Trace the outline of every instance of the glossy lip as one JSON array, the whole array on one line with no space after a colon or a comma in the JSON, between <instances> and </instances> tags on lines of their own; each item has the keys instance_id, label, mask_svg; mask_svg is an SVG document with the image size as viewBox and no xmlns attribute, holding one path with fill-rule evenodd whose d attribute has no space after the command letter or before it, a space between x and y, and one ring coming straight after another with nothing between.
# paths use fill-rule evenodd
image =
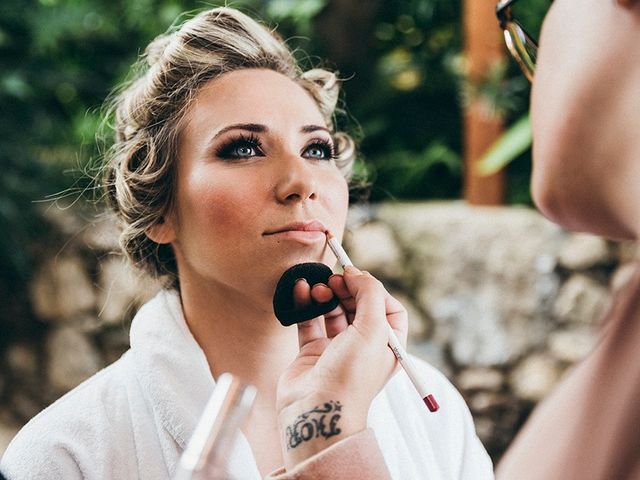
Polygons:
<instances>
[{"instance_id":1,"label":"glossy lip","mask_svg":"<svg viewBox=\"0 0 640 480\"><path fill-rule=\"evenodd\" d=\"M326 227L320 222L316 220L305 222L294 222L265 232L262 236L276 238L280 240L291 240L307 244L315 243L320 240L326 241L325 230L326 232Z\"/></svg>"},{"instance_id":2,"label":"glossy lip","mask_svg":"<svg viewBox=\"0 0 640 480\"><path fill-rule=\"evenodd\" d=\"M322 222L315 220L311 221L303 222L295 222L270 230L264 232L263 235L267 236L272 235L281 234L291 232L314 233L320 232L324 235L326 228Z\"/></svg>"}]
</instances>

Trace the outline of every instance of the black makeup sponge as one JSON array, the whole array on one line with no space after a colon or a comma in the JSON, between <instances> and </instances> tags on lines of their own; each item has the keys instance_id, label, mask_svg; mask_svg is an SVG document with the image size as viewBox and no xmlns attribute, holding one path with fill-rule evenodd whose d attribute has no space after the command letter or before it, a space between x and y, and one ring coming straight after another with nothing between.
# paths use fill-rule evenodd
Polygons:
<instances>
[{"instance_id":1,"label":"black makeup sponge","mask_svg":"<svg viewBox=\"0 0 640 480\"><path fill-rule=\"evenodd\" d=\"M333 273L330 268L321 263L303 263L295 265L284 272L277 284L273 299L273 306L275 314L278 319L283 326L288 326L311 319L329 312L338 306L340 300L334 295L330 302L322 303L318 303L314 301L308 306L301 308L295 308L293 300L293 288L297 279L304 278L312 286L318 283L322 283L327 284L328 279Z\"/></svg>"}]
</instances>

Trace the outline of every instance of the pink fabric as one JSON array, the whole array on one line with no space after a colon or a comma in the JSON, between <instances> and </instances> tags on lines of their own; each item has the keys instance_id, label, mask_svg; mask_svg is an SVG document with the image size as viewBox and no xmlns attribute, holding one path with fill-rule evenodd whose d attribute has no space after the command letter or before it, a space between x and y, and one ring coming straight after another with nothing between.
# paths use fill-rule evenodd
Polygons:
<instances>
[{"instance_id":1,"label":"pink fabric","mask_svg":"<svg viewBox=\"0 0 640 480\"><path fill-rule=\"evenodd\" d=\"M321 479L325 480L352 479L387 480L391 478L372 429L367 429L359 433L351 436L334 444L303 462L297 465L294 469L287 472L282 468L268 475L265 480L304 480Z\"/></svg>"},{"instance_id":2,"label":"pink fabric","mask_svg":"<svg viewBox=\"0 0 640 480\"><path fill-rule=\"evenodd\" d=\"M567 375L556 390L535 411L498 467L497 478L507 480L600 479L605 480L640 479L640 272L636 271L635 275L617 296L607 316L600 341L591 354Z\"/></svg>"}]
</instances>

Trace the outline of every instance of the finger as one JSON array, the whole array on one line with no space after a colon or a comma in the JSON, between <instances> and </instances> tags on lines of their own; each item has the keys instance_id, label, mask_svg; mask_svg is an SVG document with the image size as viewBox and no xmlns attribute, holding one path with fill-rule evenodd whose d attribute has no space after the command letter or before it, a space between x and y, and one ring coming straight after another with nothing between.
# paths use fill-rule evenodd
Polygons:
<instances>
[{"instance_id":1,"label":"finger","mask_svg":"<svg viewBox=\"0 0 640 480\"><path fill-rule=\"evenodd\" d=\"M342 300L352 297L348 289L344 280L343 275L338 274L334 274L329 277L327 282L328 286L333 290L334 294Z\"/></svg>"},{"instance_id":2,"label":"finger","mask_svg":"<svg viewBox=\"0 0 640 480\"><path fill-rule=\"evenodd\" d=\"M344 278L348 289L355 298L356 304L356 310L353 322L361 332L381 338L388 338L390 325L402 344L406 346L408 323L406 310L400 302L390 295L383 285L368 272L349 267L345 272Z\"/></svg>"},{"instance_id":3,"label":"finger","mask_svg":"<svg viewBox=\"0 0 640 480\"><path fill-rule=\"evenodd\" d=\"M355 299L356 305L355 317L353 323L363 334L381 336L383 329L388 331L386 316L386 307L385 303L387 292L379 281L370 275L361 272L353 267L347 267L343 276L348 290Z\"/></svg>"},{"instance_id":4,"label":"finger","mask_svg":"<svg viewBox=\"0 0 640 480\"><path fill-rule=\"evenodd\" d=\"M322 320L322 317L317 317L297 324L299 346L301 350L306 345L318 339L326 336ZM298 279L294 285L293 290L294 304L296 308L303 308L310 304L312 300L311 291L311 287L305 279Z\"/></svg>"},{"instance_id":5,"label":"finger","mask_svg":"<svg viewBox=\"0 0 640 480\"><path fill-rule=\"evenodd\" d=\"M294 304L295 308L301 308L305 307L311 303L311 296L310 292L311 288L305 279L304 278L296 280L293 289L293 296Z\"/></svg>"},{"instance_id":6,"label":"finger","mask_svg":"<svg viewBox=\"0 0 640 480\"><path fill-rule=\"evenodd\" d=\"M342 306L347 313L355 313L355 300L352 296L348 289L344 280L343 276L338 274L333 274L328 280L328 285L334 293L340 300Z\"/></svg>"},{"instance_id":7,"label":"finger","mask_svg":"<svg viewBox=\"0 0 640 480\"><path fill-rule=\"evenodd\" d=\"M330 312L324 315L325 331L328 338L332 338L348 327L348 321L344 310L340 305ZM315 284L311 290L311 297L317 302L322 303L326 303L334 297L335 293L331 288L324 284ZM346 287L342 287L346 290Z\"/></svg>"},{"instance_id":8,"label":"finger","mask_svg":"<svg viewBox=\"0 0 640 480\"><path fill-rule=\"evenodd\" d=\"M323 317L320 316L297 324L298 332L299 348L301 350L307 345L319 339L326 338L323 322Z\"/></svg>"},{"instance_id":9,"label":"finger","mask_svg":"<svg viewBox=\"0 0 640 480\"><path fill-rule=\"evenodd\" d=\"M333 311L325 315L325 326L328 338L333 338L340 333L345 330L352 321L355 314L355 301L348 289L342 275L334 274L329 278L327 283L334 293L340 300L340 306Z\"/></svg>"},{"instance_id":10,"label":"finger","mask_svg":"<svg viewBox=\"0 0 640 480\"><path fill-rule=\"evenodd\" d=\"M385 311L389 325L391 326L402 345L406 347L408 334L408 315L404 306L396 299L391 295L387 293L387 296L385 300Z\"/></svg>"},{"instance_id":11,"label":"finger","mask_svg":"<svg viewBox=\"0 0 640 480\"><path fill-rule=\"evenodd\" d=\"M349 325L349 320L347 315L342 307L338 306L332 311L326 314L325 315L325 328L327 337L332 339L333 338L345 330Z\"/></svg>"},{"instance_id":12,"label":"finger","mask_svg":"<svg viewBox=\"0 0 640 480\"><path fill-rule=\"evenodd\" d=\"M334 294L332 290L326 285L321 283L313 285L311 289L311 298L319 303L324 303L329 302L333 298Z\"/></svg>"}]
</instances>

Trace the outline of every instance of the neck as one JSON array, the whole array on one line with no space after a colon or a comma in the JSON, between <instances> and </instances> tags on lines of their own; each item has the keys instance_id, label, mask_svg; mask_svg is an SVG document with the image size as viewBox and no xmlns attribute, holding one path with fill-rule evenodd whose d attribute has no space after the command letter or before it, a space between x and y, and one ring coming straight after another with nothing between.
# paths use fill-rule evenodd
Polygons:
<instances>
[{"instance_id":1,"label":"neck","mask_svg":"<svg viewBox=\"0 0 640 480\"><path fill-rule=\"evenodd\" d=\"M298 352L297 332L295 328L284 328L276 319L269 304L252 302L249 296L226 286L217 284L204 287L205 282L188 282L181 279L181 298L186 322L205 355L214 378L225 372L230 372L245 382L256 386L262 401L275 403L275 392L278 379L284 370L293 360Z\"/></svg>"}]
</instances>

